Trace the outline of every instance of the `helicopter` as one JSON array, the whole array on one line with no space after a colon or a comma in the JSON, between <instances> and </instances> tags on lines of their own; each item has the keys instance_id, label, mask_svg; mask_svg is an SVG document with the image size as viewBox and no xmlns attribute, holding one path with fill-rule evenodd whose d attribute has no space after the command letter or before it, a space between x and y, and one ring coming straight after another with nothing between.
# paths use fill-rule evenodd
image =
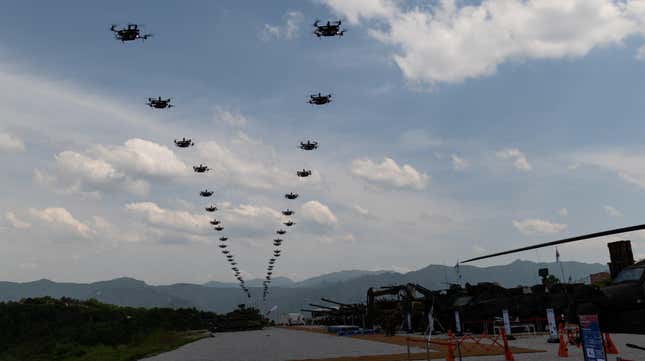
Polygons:
<instances>
[{"instance_id":1,"label":"helicopter","mask_svg":"<svg viewBox=\"0 0 645 361\"><path fill-rule=\"evenodd\" d=\"M290 220L287 221L283 223L283 224L288 227L290 227L296 224L294 223L296 222L294 222Z\"/></svg>"},{"instance_id":2,"label":"helicopter","mask_svg":"<svg viewBox=\"0 0 645 361\"><path fill-rule=\"evenodd\" d=\"M285 198L292 200L298 198L298 194L296 193L291 192L287 194L285 194Z\"/></svg>"},{"instance_id":3,"label":"helicopter","mask_svg":"<svg viewBox=\"0 0 645 361\"><path fill-rule=\"evenodd\" d=\"M306 177L310 176L313 173L311 172L313 171L304 169L302 170L300 172L300 170L296 172L298 176L303 178Z\"/></svg>"},{"instance_id":4,"label":"helicopter","mask_svg":"<svg viewBox=\"0 0 645 361\"><path fill-rule=\"evenodd\" d=\"M311 94L308 103L314 105L322 105L327 104L331 102L332 95L330 94L324 95L320 93L316 94Z\"/></svg>"},{"instance_id":5,"label":"helicopter","mask_svg":"<svg viewBox=\"0 0 645 361\"><path fill-rule=\"evenodd\" d=\"M224 227L220 226L217 226L213 228L217 231L221 231L224 230Z\"/></svg>"},{"instance_id":6,"label":"helicopter","mask_svg":"<svg viewBox=\"0 0 645 361\"><path fill-rule=\"evenodd\" d=\"M208 166L201 164L197 166L193 166L194 171L197 173L202 173L206 172L210 170L210 168L208 168Z\"/></svg>"},{"instance_id":7,"label":"helicopter","mask_svg":"<svg viewBox=\"0 0 645 361\"><path fill-rule=\"evenodd\" d=\"M327 20L326 24L320 25L320 21L316 20L313 25L314 29L313 34L319 37L323 37L342 36L346 30L341 29L341 20L336 21L332 22Z\"/></svg>"},{"instance_id":8,"label":"helicopter","mask_svg":"<svg viewBox=\"0 0 645 361\"><path fill-rule=\"evenodd\" d=\"M276 234L280 235L284 235L286 232L287 234L286 230L280 229L276 231Z\"/></svg>"},{"instance_id":9,"label":"helicopter","mask_svg":"<svg viewBox=\"0 0 645 361\"><path fill-rule=\"evenodd\" d=\"M286 216L290 216L296 213L294 211L287 208L283 212L282 210L282 214Z\"/></svg>"},{"instance_id":10,"label":"helicopter","mask_svg":"<svg viewBox=\"0 0 645 361\"><path fill-rule=\"evenodd\" d=\"M310 141L308 139L306 143L302 142L300 142L300 149L305 150L314 150L318 148L318 142L314 141Z\"/></svg>"},{"instance_id":11,"label":"helicopter","mask_svg":"<svg viewBox=\"0 0 645 361\"><path fill-rule=\"evenodd\" d=\"M219 209L214 205L212 205L205 208L205 210L209 212L213 212Z\"/></svg>"},{"instance_id":12,"label":"helicopter","mask_svg":"<svg viewBox=\"0 0 645 361\"><path fill-rule=\"evenodd\" d=\"M213 195L215 193L212 191L208 191L207 189L203 191L200 191L200 196L205 197L209 197Z\"/></svg>"},{"instance_id":13,"label":"helicopter","mask_svg":"<svg viewBox=\"0 0 645 361\"><path fill-rule=\"evenodd\" d=\"M219 240L223 242L228 240L228 238L226 237L220 237Z\"/></svg>"},{"instance_id":14,"label":"helicopter","mask_svg":"<svg viewBox=\"0 0 645 361\"><path fill-rule=\"evenodd\" d=\"M214 219L209 222L209 223L213 225L219 225L221 222L218 220Z\"/></svg>"},{"instance_id":15,"label":"helicopter","mask_svg":"<svg viewBox=\"0 0 645 361\"><path fill-rule=\"evenodd\" d=\"M174 107L174 105L169 102L173 99L171 98L163 99L159 96L158 98L148 98L148 103L145 103L152 108L159 109L165 109Z\"/></svg>"},{"instance_id":16,"label":"helicopter","mask_svg":"<svg viewBox=\"0 0 645 361\"><path fill-rule=\"evenodd\" d=\"M182 148L186 148L192 146L194 146L194 144L191 139L182 138L181 140L176 140L175 138L174 142L176 146Z\"/></svg>"},{"instance_id":17,"label":"helicopter","mask_svg":"<svg viewBox=\"0 0 645 361\"><path fill-rule=\"evenodd\" d=\"M127 24L127 26L120 29L117 28L117 25L111 25L110 29L114 34L116 39L122 42L128 41L139 40L137 39L146 40L153 35L151 34L141 34L140 25L136 24Z\"/></svg>"}]
</instances>

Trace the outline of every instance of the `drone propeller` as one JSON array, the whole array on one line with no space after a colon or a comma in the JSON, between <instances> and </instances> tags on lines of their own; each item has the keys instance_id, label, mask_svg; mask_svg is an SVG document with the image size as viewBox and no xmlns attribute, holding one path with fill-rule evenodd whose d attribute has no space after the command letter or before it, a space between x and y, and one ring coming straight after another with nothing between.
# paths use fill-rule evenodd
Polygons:
<instances>
[{"instance_id":1,"label":"drone propeller","mask_svg":"<svg viewBox=\"0 0 645 361\"><path fill-rule=\"evenodd\" d=\"M115 24L111 24L110 28L108 28L112 31L115 32L117 31L116 29L117 25Z\"/></svg>"},{"instance_id":2,"label":"drone propeller","mask_svg":"<svg viewBox=\"0 0 645 361\"><path fill-rule=\"evenodd\" d=\"M318 27L319 23L320 23L320 19L316 19L314 23L313 24L314 27Z\"/></svg>"}]
</instances>

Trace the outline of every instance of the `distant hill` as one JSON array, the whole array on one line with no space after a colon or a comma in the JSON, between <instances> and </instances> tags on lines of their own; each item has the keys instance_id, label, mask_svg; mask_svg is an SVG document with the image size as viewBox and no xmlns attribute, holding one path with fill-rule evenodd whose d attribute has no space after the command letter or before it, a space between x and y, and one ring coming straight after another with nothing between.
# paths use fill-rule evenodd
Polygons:
<instances>
[{"instance_id":1,"label":"distant hill","mask_svg":"<svg viewBox=\"0 0 645 361\"><path fill-rule=\"evenodd\" d=\"M0 301L43 296L61 297L65 296L80 299L94 298L102 302L124 306L141 307L190 307L217 312L225 312L235 309L237 305L248 301L235 283L217 282L209 282L203 285L191 284L178 284L159 286L149 285L142 281L129 278L120 278L112 280L86 284L76 283L60 283L44 280L22 283L0 282ZM367 288L414 282L431 289L447 289L447 284L460 282L455 267L436 265L430 265L421 269L403 274L390 271L366 271L356 270L336 272L315 277L299 282L295 282L285 277L275 277L272 282L272 291L267 303L271 305L277 305L282 312L297 311L311 303L320 303L320 298L324 297L341 302L365 302ZM497 282L506 287L535 284L539 282L537 272L539 268L548 267L550 272L560 278L561 271L556 263L538 263L518 260L507 265L487 267L461 266L462 283L475 283L487 281ZM570 275L574 281L585 278L590 274L608 270L606 265L575 262L561 262L567 279ZM260 295L261 280L247 281L253 295Z\"/></svg>"}]
</instances>

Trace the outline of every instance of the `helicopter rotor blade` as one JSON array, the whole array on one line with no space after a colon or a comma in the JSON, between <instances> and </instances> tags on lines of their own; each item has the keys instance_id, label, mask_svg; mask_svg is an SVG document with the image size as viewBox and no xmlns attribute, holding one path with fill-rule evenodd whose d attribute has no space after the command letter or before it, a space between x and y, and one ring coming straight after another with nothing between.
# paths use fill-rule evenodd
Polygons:
<instances>
[{"instance_id":1,"label":"helicopter rotor blade","mask_svg":"<svg viewBox=\"0 0 645 361\"><path fill-rule=\"evenodd\" d=\"M496 253L477 257L462 261L459 263L466 263L489 258L510 254L529 250L557 245L567 243L589 239L636 231L643 230L645 229L645 224L614 229L577 236L549 242L534 245L515 249Z\"/></svg>"}]
</instances>

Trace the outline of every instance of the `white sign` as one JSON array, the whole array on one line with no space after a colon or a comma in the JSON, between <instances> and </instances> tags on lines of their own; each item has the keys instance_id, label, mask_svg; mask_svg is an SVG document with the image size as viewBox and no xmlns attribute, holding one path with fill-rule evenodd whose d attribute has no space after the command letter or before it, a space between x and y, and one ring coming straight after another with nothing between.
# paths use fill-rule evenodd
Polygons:
<instances>
[{"instance_id":1,"label":"white sign","mask_svg":"<svg viewBox=\"0 0 645 361\"><path fill-rule=\"evenodd\" d=\"M510 322L509 313L507 309L503 309L502 311L505 331L507 335L511 335L511 329Z\"/></svg>"},{"instance_id":2,"label":"white sign","mask_svg":"<svg viewBox=\"0 0 645 361\"><path fill-rule=\"evenodd\" d=\"M457 334L461 334L462 332L461 327L460 316L459 311L455 310L454 312L455 324L456 325L455 330Z\"/></svg>"},{"instance_id":3,"label":"white sign","mask_svg":"<svg viewBox=\"0 0 645 361\"><path fill-rule=\"evenodd\" d=\"M547 314L547 318L549 331L549 335L551 339L556 339L558 338L558 334L554 310L553 308L550 308L546 309Z\"/></svg>"}]
</instances>

